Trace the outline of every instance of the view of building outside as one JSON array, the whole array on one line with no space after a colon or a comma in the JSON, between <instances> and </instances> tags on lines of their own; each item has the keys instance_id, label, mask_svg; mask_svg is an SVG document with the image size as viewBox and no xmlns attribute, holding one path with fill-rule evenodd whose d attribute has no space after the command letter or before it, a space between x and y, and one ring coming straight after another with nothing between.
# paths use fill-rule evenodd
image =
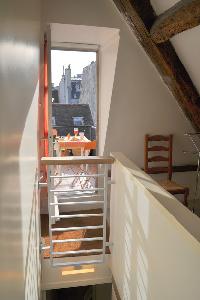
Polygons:
<instances>
[{"instance_id":1,"label":"view of building outside","mask_svg":"<svg viewBox=\"0 0 200 300\"><path fill-rule=\"evenodd\" d=\"M80 103L83 104L89 104L89 105L94 123L96 127L97 109L97 103L96 98L97 100L96 89L96 62L91 62L91 64L87 66L83 69L81 84Z\"/></svg>"},{"instance_id":2,"label":"view of building outside","mask_svg":"<svg viewBox=\"0 0 200 300\"><path fill-rule=\"evenodd\" d=\"M52 72L52 105L56 104L66 104L66 109L75 111L73 105L79 105L79 115L72 116L73 121L82 120L78 122L83 125L87 125L85 120L85 116L81 115L81 108L82 106L85 112L85 108L84 105L88 104L92 118L93 122L93 127L96 127L97 112L97 108L96 75L96 52L67 51L57 50L51 50ZM53 127L56 127L56 123L60 121L55 119L59 116L53 116Z\"/></svg>"}]
</instances>

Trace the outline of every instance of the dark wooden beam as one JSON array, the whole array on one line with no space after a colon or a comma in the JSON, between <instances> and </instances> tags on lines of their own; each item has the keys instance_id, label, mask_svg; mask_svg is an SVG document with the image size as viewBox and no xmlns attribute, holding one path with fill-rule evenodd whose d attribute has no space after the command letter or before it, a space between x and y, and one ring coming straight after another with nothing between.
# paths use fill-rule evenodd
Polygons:
<instances>
[{"instance_id":1,"label":"dark wooden beam","mask_svg":"<svg viewBox=\"0 0 200 300\"><path fill-rule=\"evenodd\" d=\"M149 0L113 0L116 6L132 31L133 31L139 42L153 62L165 83L173 94L181 108L196 130L200 130L200 97L190 77L182 64L170 42L161 43L156 45L152 39L149 31L156 18L156 15L151 5Z\"/></svg>"},{"instance_id":2,"label":"dark wooden beam","mask_svg":"<svg viewBox=\"0 0 200 300\"><path fill-rule=\"evenodd\" d=\"M181 165L177 166L172 166L172 171L173 173L186 172L196 172L197 170L197 165ZM110 176L111 178L111 174L110 172ZM142 170L144 171L143 167Z\"/></svg>"},{"instance_id":3,"label":"dark wooden beam","mask_svg":"<svg viewBox=\"0 0 200 300\"><path fill-rule=\"evenodd\" d=\"M197 169L197 165L182 165L180 166L174 166L172 167L173 171L173 173L180 172L193 172L195 171L196 173Z\"/></svg>"},{"instance_id":4,"label":"dark wooden beam","mask_svg":"<svg viewBox=\"0 0 200 300\"><path fill-rule=\"evenodd\" d=\"M182 0L177 3L172 7L166 11L157 18L150 31L152 39L157 43L162 43L168 40L175 35L184 31L192 28L200 24L200 0Z\"/></svg>"}]
</instances>

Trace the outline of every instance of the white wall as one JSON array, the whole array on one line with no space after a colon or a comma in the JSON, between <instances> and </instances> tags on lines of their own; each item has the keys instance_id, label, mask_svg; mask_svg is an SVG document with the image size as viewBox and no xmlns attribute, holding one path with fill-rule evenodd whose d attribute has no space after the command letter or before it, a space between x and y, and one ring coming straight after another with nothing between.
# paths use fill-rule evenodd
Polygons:
<instances>
[{"instance_id":1,"label":"white wall","mask_svg":"<svg viewBox=\"0 0 200 300\"><path fill-rule=\"evenodd\" d=\"M27 299L38 299L40 277L38 272L39 264L39 247L38 204L37 186L35 185L37 181L37 117L39 90L39 51L40 29L40 5L39 0L35 1L31 0L27 1L20 0L12 1L8 0L1 3L0 24L1 29L0 38L0 85L1 95L0 128L1 151L0 160L0 182L1 186L0 193L0 238L1 242L0 269L1 278L0 283L0 299L9 300L14 299L18 300Z\"/></svg>"},{"instance_id":2,"label":"white wall","mask_svg":"<svg viewBox=\"0 0 200 300\"><path fill-rule=\"evenodd\" d=\"M119 34L117 30L115 30L115 34L112 35L114 36L108 40L104 45L100 47L99 54L99 130L99 154L103 156L106 143L106 139L109 117L109 115L111 112L110 108L112 99L112 93L115 75L116 66L117 58L119 43Z\"/></svg>"},{"instance_id":3,"label":"white wall","mask_svg":"<svg viewBox=\"0 0 200 300\"><path fill-rule=\"evenodd\" d=\"M82 25L116 28L120 29L120 38L118 56L110 110L106 143L106 152L113 150L122 151L141 166L143 166L143 139L145 133L172 133L175 135L174 150L174 159L176 164L181 164L194 160L189 156L185 157L182 153L182 149L188 148L190 144L183 137L184 132L191 131L192 128L179 108L174 98L162 81L158 73L130 31L111 0L84 0L73 0L75 1L63 0L54 1L52 0L44 0L44 4L45 18L46 22L55 23Z\"/></svg>"},{"instance_id":4,"label":"white wall","mask_svg":"<svg viewBox=\"0 0 200 300\"><path fill-rule=\"evenodd\" d=\"M93 265L88 265L82 266L82 269L93 269L92 272L87 272L79 274L73 274L62 275L63 270L67 270L69 271L74 269L72 268L67 268L60 267L52 268L50 260L46 259L42 259L42 282L41 284L42 290L48 290L73 287L84 286L103 284L107 283L111 284L112 280L112 276L111 271L109 267L109 255L106 255L106 259L105 263ZM94 255L92 255L87 257L89 261L90 260L95 260L97 257ZM83 261L86 257L80 256L76 258L76 261ZM61 258L54 259L55 263L61 262ZM75 261L73 257L66 259L70 262L71 261Z\"/></svg>"},{"instance_id":5,"label":"white wall","mask_svg":"<svg viewBox=\"0 0 200 300\"><path fill-rule=\"evenodd\" d=\"M200 224L200 220L175 199L175 198L164 190L146 174L139 169L136 165L120 154L113 154L116 159L112 172L115 183L112 187L111 196L111 236L110 240L113 245L111 259L112 261L111 268L121 299L132 300L138 299L147 300L189 300L187 299L198 300L200 297L200 288L199 284L200 268L200 235L199 230Z\"/></svg>"},{"instance_id":6,"label":"white wall","mask_svg":"<svg viewBox=\"0 0 200 300\"><path fill-rule=\"evenodd\" d=\"M112 300L117 300L117 299L114 289L112 289Z\"/></svg>"}]
</instances>

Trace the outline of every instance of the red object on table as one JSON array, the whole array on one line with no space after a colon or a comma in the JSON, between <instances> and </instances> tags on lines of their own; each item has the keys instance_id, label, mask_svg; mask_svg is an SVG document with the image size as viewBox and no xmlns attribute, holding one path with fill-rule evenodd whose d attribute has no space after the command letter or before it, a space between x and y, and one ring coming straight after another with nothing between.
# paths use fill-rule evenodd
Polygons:
<instances>
[{"instance_id":1,"label":"red object on table","mask_svg":"<svg viewBox=\"0 0 200 300\"><path fill-rule=\"evenodd\" d=\"M74 135L77 136L79 132L78 128L74 128Z\"/></svg>"}]
</instances>

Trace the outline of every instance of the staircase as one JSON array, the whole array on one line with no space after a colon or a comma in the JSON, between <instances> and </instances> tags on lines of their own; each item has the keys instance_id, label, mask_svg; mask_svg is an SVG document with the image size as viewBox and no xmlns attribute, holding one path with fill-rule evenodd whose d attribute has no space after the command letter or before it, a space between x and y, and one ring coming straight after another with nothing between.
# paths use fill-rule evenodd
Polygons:
<instances>
[{"instance_id":1,"label":"staircase","mask_svg":"<svg viewBox=\"0 0 200 300\"><path fill-rule=\"evenodd\" d=\"M41 162L48 166L48 198L49 218L43 217L41 221L42 226L43 248L44 252L42 257L46 258L50 258L51 267L61 267L80 266L94 264L100 264L105 262L106 249L108 236L107 223L108 166L114 162L113 157L92 157L88 158L80 157L44 157ZM76 170L73 174L55 174L55 165L66 166L70 166L71 170ZM60 181L65 180L73 178L73 182L82 182L80 186L75 185L71 188L56 184L58 179ZM88 180L92 177L96 179L94 186L88 187ZM90 169L95 170L88 167L95 164L97 172L95 174L90 172ZM81 171L77 172L77 166L79 166ZM85 209L89 204L90 210ZM76 259L81 256L81 260ZM71 212L68 210L71 206ZM82 183L84 178L85 184ZM91 259L91 254L94 257ZM71 257L75 258L72 261ZM97 206L101 208L96 209Z\"/></svg>"},{"instance_id":2,"label":"staircase","mask_svg":"<svg viewBox=\"0 0 200 300\"><path fill-rule=\"evenodd\" d=\"M83 256L87 256L92 254L97 255L102 253L102 240L83 241L84 238L90 238L101 237L103 234L103 217L99 216L100 217L79 218L61 219L55 223L52 227L53 231L52 236L53 240L80 240L78 241L73 241L66 243L56 243L54 246L54 250L56 254L53 253L53 257L75 257L81 254ZM43 256L45 259L50 258L50 253L49 248L50 244L49 231L49 215L41 215L41 232L42 240L46 250L43 251ZM79 214L83 213L88 214L102 215L102 209L91 209L93 210L88 210L72 212L67 213L70 215ZM106 234L107 232L106 240L108 243L109 232L109 228L107 224L106 229ZM107 247L106 251L107 255L109 253L109 249ZM61 230L61 228L68 229L66 230Z\"/></svg>"}]
</instances>

